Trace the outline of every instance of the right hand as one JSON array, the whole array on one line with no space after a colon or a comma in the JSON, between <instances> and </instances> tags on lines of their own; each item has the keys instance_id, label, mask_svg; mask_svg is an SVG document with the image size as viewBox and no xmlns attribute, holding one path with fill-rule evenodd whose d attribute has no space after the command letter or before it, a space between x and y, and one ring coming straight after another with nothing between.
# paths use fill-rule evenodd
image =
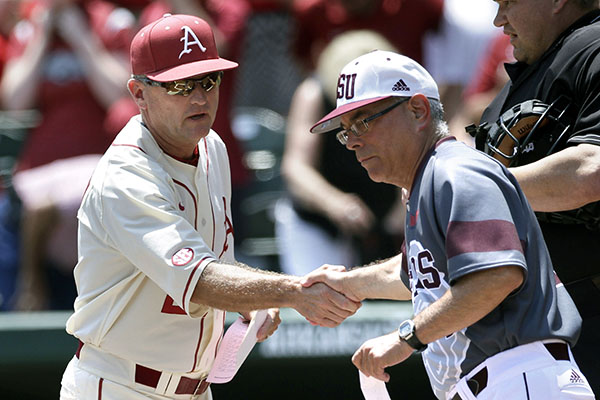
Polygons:
<instances>
[{"instance_id":1,"label":"right hand","mask_svg":"<svg viewBox=\"0 0 600 400\"><path fill-rule=\"evenodd\" d=\"M371 339L362 344L360 348L355 352L352 358L353 364L362 372L367 376L371 376L377 379L385 382L389 382L390 376L384 369L390 367L406 360L414 351L406 342L400 340L397 332L393 332L386 335Z\"/></svg>"},{"instance_id":2,"label":"right hand","mask_svg":"<svg viewBox=\"0 0 600 400\"><path fill-rule=\"evenodd\" d=\"M327 327L336 327L348 317L354 314L360 307L362 303L353 301L323 283L316 283L309 287L301 286L301 296L294 308L312 324Z\"/></svg>"},{"instance_id":3,"label":"right hand","mask_svg":"<svg viewBox=\"0 0 600 400\"><path fill-rule=\"evenodd\" d=\"M347 283L347 280L349 276L344 266L338 265L332 265L326 264L305 275L301 282L304 287L309 287L318 282L324 283L338 292L344 294L349 299L355 302L359 302L363 300Z\"/></svg>"}]
</instances>

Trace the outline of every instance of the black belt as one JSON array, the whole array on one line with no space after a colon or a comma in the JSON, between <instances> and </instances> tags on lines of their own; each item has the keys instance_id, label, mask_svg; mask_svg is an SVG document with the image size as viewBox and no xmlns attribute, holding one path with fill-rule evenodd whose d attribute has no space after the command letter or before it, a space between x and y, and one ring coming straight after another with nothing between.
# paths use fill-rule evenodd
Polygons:
<instances>
[{"instance_id":1,"label":"black belt","mask_svg":"<svg viewBox=\"0 0 600 400\"><path fill-rule=\"evenodd\" d=\"M175 393L177 395L183 394L194 395L199 395L204 393L211 384L204 379L195 379L184 377L180 377ZM158 385L159 380L163 372L137 364L136 363L135 372L135 382L155 389ZM81 350L84 345L80 340L76 354L76 356L79 360Z\"/></svg>"},{"instance_id":2,"label":"black belt","mask_svg":"<svg viewBox=\"0 0 600 400\"><path fill-rule=\"evenodd\" d=\"M467 385L475 397L487 387L488 381L488 372L487 367L484 367L475 374L467 381ZM568 345L564 343L557 342L553 343L545 343L543 344L556 361L564 360L570 360L569 355ZM464 400L457 392L451 400Z\"/></svg>"}]
</instances>

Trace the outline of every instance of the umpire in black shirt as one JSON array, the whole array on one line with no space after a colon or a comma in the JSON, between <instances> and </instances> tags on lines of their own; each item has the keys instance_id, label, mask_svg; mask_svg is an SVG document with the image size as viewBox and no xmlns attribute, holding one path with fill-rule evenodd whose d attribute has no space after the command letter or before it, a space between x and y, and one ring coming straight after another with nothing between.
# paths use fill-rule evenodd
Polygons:
<instances>
[{"instance_id":1,"label":"umpire in black shirt","mask_svg":"<svg viewBox=\"0 0 600 400\"><path fill-rule=\"evenodd\" d=\"M575 357L596 394L600 394L600 256L598 252L600 248L600 13L598 0L512 0L497 1L499 8L494 23L510 36L517 62L506 66L510 80L483 113L479 127L466 128L476 137L477 147L494 156L511 168L537 215L558 277L568 290L577 305L584 320L582 333L574 350ZM525 120L530 115L534 120Z\"/></svg>"}]
</instances>

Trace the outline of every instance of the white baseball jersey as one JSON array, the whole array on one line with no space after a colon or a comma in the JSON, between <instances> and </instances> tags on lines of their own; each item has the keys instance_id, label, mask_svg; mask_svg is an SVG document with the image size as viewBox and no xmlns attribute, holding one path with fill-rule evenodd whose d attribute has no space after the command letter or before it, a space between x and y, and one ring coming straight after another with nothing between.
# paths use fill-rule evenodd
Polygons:
<instances>
[{"instance_id":1,"label":"white baseball jersey","mask_svg":"<svg viewBox=\"0 0 600 400\"><path fill-rule=\"evenodd\" d=\"M130 120L99 162L84 196L79 212L78 263L74 271L78 292L73 314L67 322L67 331L86 343L90 343L107 352L157 370L183 373L192 372L209 373L223 332L225 312L191 302L191 296L204 268L212 261L232 262L234 258L230 203L231 192L229 163L225 145L213 130L198 143L199 161L197 167L175 160L162 151L137 115Z\"/></svg>"}]
</instances>

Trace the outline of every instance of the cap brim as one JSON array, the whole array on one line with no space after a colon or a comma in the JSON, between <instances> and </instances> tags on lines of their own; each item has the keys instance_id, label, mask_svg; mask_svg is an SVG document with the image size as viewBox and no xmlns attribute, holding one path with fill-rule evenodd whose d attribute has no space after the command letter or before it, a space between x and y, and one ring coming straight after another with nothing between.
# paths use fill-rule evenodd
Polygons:
<instances>
[{"instance_id":1,"label":"cap brim","mask_svg":"<svg viewBox=\"0 0 600 400\"><path fill-rule=\"evenodd\" d=\"M238 63L221 58L216 59L206 59L177 66L153 73L147 75L149 78L159 82L165 82L189 78L190 77L217 71L233 69L238 67Z\"/></svg>"},{"instance_id":2,"label":"cap brim","mask_svg":"<svg viewBox=\"0 0 600 400\"><path fill-rule=\"evenodd\" d=\"M375 102L392 96L383 96L381 97L372 98L345 104L337 108L318 121L310 130L311 133L326 133L340 128L340 117L344 114Z\"/></svg>"}]
</instances>

